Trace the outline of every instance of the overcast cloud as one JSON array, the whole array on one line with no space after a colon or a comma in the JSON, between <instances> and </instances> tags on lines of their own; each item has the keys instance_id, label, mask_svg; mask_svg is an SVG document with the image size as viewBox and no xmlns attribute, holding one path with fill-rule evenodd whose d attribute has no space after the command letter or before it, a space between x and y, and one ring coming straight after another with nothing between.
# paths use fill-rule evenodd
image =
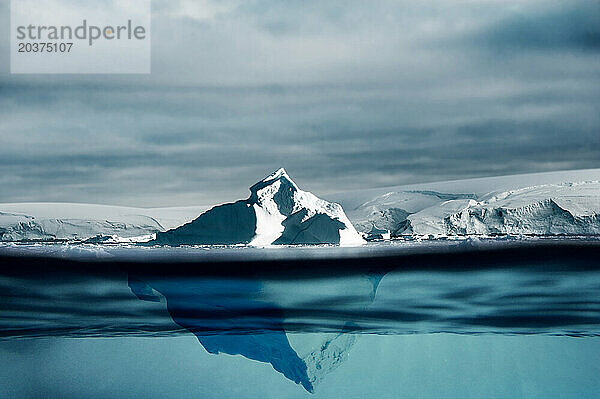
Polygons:
<instances>
[{"instance_id":1,"label":"overcast cloud","mask_svg":"<svg viewBox=\"0 0 600 399\"><path fill-rule=\"evenodd\" d=\"M1 21L0 64L0 202L41 201L86 202L146 206L211 204L246 197L248 186L274 169L285 167L301 186L318 194L361 188L492 175L600 167L600 7L597 1L362 1L273 0L225 1L162 0L153 2L152 72L151 76L10 75L8 53L9 1L0 0Z\"/></svg>"}]
</instances>

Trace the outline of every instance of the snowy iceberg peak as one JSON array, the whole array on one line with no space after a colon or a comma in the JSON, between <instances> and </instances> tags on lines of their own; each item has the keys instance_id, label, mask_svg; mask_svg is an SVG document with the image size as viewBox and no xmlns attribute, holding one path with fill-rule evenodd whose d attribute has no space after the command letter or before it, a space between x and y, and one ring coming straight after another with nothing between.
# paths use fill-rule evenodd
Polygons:
<instances>
[{"instance_id":1,"label":"snowy iceberg peak","mask_svg":"<svg viewBox=\"0 0 600 399\"><path fill-rule=\"evenodd\" d=\"M256 235L250 244L255 245L284 244L309 244L328 243L344 245L353 245L363 243L362 238L356 231L339 204L328 202L319 198L312 193L300 190L294 181L290 178L285 169L281 168L258 183L250 187L251 195L248 201L255 209L257 220Z\"/></svg>"},{"instance_id":2,"label":"snowy iceberg peak","mask_svg":"<svg viewBox=\"0 0 600 399\"><path fill-rule=\"evenodd\" d=\"M327 244L356 245L364 242L361 236L354 228L339 204L327 202L306 191L302 191L283 169L280 169L250 187L251 194L248 199L218 206L204 213L193 221L176 229L157 234L154 244L184 245L223 244L248 244L258 246L264 246L274 244Z\"/></svg>"},{"instance_id":3,"label":"snowy iceberg peak","mask_svg":"<svg viewBox=\"0 0 600 399\"><path fill-rule=\"evenodd\" d=\"M247 202L256 204L273 214L278 213L282 215L288 216L296 210L296 195L300 190L293 180L289 176L283 168L282 168L250 187L251 195Z\"/></svg>"},{"instance_id":4,"label":"snowy iceberg peak","mask_svg":"<svg viewBox=\"0 0 600 399\"><path fill-rule=\"evenodd\" d=\"M270 186L278 183L286 187L297 190L299 189L295 182L291 179L283 167L274 172L263 179L259 182L250 187L250 191L253 193L259 192L262 188Z\"/></svg>"},{"instance_id":5,"label":"snowy iceberg peak","mask_svg":"<svg viewBox=\"0 0 600 399\"><path fill-rule=\"evenodd\" d=\"M302 219L305 220L319 213L323 213L338 218L345 219L344 224L349 224L342 208L338 203L331 203L321 199L309 192L300 190L296 184L289 176L283 168L282 168L251 187L250 188L251 193L248 203L257 205L272 214L278 213L286 217L306 209L306 216Z\"/></svg>"}]
</instances>

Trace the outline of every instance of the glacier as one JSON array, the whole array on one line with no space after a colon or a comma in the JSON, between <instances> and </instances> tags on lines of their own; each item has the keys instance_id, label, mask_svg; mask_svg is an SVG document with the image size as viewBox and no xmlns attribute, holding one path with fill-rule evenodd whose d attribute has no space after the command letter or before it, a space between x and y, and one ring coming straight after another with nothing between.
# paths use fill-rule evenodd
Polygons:
<instances>
[{"instance_id":1,"label":"glacier","mask_svg":"<svg viewBox=\"0 0 600 399\"><path fill-rule=\"evenodd\" d=\"M307 244L322 244L359 245L365 242L347 217L339 204L322 200L310 192L302 191L282 168L250 187L251 194L248 199L217 206L207 211L191 222L169 231L156 233L156 238L148 244L169 245L208 245L221 244L225 245L246 244L257 246Z\"/></svg>"},{"instance_id":2,"label":"glacier","mask_svg":"<svg viewBox=\"0 0 600 399\"><path fill-rule=\"evenodd\" d=\"M182 225L205 210L207 207L152 208L146 209L140 208L90 204L66 203L16 203L12 204L0 204L0 241L79 241L98 238L109 239L113 242L125 242L148 241L157 232Z\"/></svg>"},{"instance_id":3,"label":"glacier","mask_svg":"<svg viewBox=\"0 0 600 399\"><path fill-rule=\"evenodd\" d=\"M600 170L587 171L574 171L570 177L563 173L544 175L542 179L534 179L539 175L513 176L511 181L510 177L468 180L453 182L434 183L418 186L396 187L382 193L373 190L349 194L339 194L336 199L344 206L354 203L347 215L360 233L375 237L386 232L392 236L451 236L476 235L600 235ZM355 204L357 196L367 200L358 205ZM534 182L545 180L550 182L541 185ZM580 181L577 177L590 179Z\"/></svg>"}]
</instances>

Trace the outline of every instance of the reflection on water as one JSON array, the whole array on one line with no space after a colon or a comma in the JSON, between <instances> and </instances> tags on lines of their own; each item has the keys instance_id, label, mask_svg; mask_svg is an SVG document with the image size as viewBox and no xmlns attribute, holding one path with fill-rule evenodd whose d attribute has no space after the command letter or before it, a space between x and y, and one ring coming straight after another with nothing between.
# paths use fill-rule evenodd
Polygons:
<instances>
[{"instance_id":1,"label":"reflection on water","mask_svg":"<svg viewBox=\"0 0 600 399\"><path fill-rule=\"evenodd\" d=\"M364 257L365 268L360 270L361 258L352 258L352 272L345 274L339 272L349 260L342 256L329 259L335 273L314 273L309 257L305 258L306 273L279 273L241 274L225 277L227 273L204 273L200 264L175 259L169 263L170 269L157 273L155 265L145 269L109 255L93 260L76 256L83 248L61 248L61 257L42 261L4 258L0 282L1 302L0 335L11 342L20 337L63 337L178 336L192 333L208 353L236 355L271 365L273 369L310 392L350 358L358 337L364 334L416 334L446 332L474 335L485 333L504 334L534 334L588 337L600 335L600 268L591 267L598 261L596 244L584 250L564 249L550 263L533 250L500 267L465 267L445 270L442 264L467 265L477 254L471 252L443 251L426 261L443 263L420 269L416 267L376 270ZM385 261L404 265L407 260L395 252ZM273 262L284 270L290 267L289 259L277 257ZM232 267L232 263L214 263L213 267ZM76 267L66 261L75 259Z\"/></svg>"}]
</instances>

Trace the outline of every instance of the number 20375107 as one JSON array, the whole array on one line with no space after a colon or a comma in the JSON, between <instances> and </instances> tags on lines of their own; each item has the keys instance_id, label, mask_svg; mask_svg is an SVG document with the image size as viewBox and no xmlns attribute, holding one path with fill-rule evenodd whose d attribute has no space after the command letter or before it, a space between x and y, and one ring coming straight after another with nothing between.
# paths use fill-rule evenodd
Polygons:
<instances>
[{"instance_id":1,"label":"number 20375107","mask_svg":"<svg viewBox=\"0 0 600 399\"><path fill-rule=\"evenodd\" d=\"M42 42L40 43L18 43L18 52L23 53L23 52L32 53L69 53L74 43L48 43Z\"/></svg>"}]
</instances>

